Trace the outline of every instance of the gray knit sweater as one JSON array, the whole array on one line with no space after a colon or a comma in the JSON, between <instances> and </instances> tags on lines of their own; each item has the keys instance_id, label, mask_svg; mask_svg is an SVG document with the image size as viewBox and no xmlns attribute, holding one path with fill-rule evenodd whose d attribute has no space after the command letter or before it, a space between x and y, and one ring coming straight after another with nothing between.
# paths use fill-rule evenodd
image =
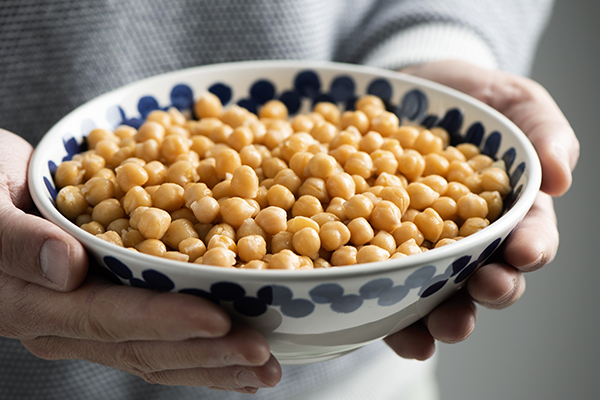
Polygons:
<instances>
[{"instance_id":1,"label":"gray knit sweater","mask_svg":"<svg viewBox=\"0 0 600 400\"><path fill-rule=\"evenodd\" d=\"M102 93L131 81L159 73L209 63L255 59L296 59L331 60L393 68L445 58L461 58L487 67L528 74L536 44L550 13L551 0L224 0L1 0L0 5L0 127L19 134L35 144L48 128L71 109ZM42 361L31 355L15 340L0 338L0 399L221 399L243 397L232 393L195 389L152 386L135 377L107 368L80 361ZM308 387L313 393L328 382L375 362L388 351L382 344L327 363L285 369L282 383L274 390L260 390L257 399L316 398L305 394ZM387 371L375 385L384 385L403 371Z\"/></svg>"}]
</instances>

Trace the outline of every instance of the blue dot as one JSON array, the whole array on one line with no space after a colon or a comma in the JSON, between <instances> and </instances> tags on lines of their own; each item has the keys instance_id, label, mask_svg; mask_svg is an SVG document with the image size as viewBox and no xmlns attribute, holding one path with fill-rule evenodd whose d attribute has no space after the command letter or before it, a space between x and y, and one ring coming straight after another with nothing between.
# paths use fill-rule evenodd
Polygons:
<instances>
[{"instance_id":1,"label":"blue dot","mask_svg":"<svg viewBox=\"0 0 600 400\"><path fill-rule=\"evenodd\" d=\"M431 285L424 290L421 295L422 299L428 297L437 292L444 286L447 281L448 280L443 280L436 282Z\"/></svg>"},{"instance_id":2,"label":"blue dot","mask_svg":"<svg viewBox=\"0 0 600 400\"><path fill-rule=\"evenodd\" d=\"M497 238L491 243L487 246L478 258L478 262L479 260L481 262L485 260L497 249L501 242L501 238Z\"/></svg>"},{"instance_id":3,"label":"blue dot","mask_svg":"<svg viewBox=\"0 0 600 400\"><path fill-rule=\"evenodd\" d=\"M170 97L172 105L180 110L187 110L193 108L194 100L193 92L191 88L187 85L183 84L178 84L171 89Z\"/></svg>"},{"instance_id":4,"label":"blue dot","mask_svg":"<svg viewBox=\"0 0 600 400\"><path fill-rule=\"evenodd\" d=\"M68 155L63 158L63 161L71 160L74 155L82 152L83 151L87 150L87 145L85 141L82 144L78 143L76 139L72 137L67 139L63 138L63 146Z\"/></svg>"},{"instance_id":5,"label":"blue dot","mask_svg":"<svg viewBox=\"0 0 600 400\"><path fill-rule=\"evenodd\" d=\"M516 189L512 191L506 196L504 200L504 204L505 210L507 210L511 209L520 197L523 189L523 185L519 185Z\"/></svg>"},{"instance_id":6,"label":"blue dot","mask_svg":"<svg viewBox=\"0 0 600 400\"><path fill-rule=\"evenodd\" d=\"M503 154L502 159L504 161L507 172L511 169L514 162L516 158L516 151L514 147L511 147Z\"/></svg>"},{"instance_id":7,"label":"blue dot","mask_svg":"<svg viewBox=\"0 0 600 400\"><path fill-rule=\"evenodd\" d=\"M420 268L408 276L404 284L410 288L415 288L420 287L433 277L436 271L436 267L429 265Z\"/></svg>"},{"instance_id":8,"label":"blue dot","mask_svg":"<svg viewBox=\"0 0 600 400\"><path fill-rule=\"evenodd\" d=\"M260 289L257 293L258 298L265 303L278 306L283 304L293 299L293 293L288 287L280 285L270 285L264 287Z\"/></svg>"},{"instance_id":9,"label":"blue dot","mask_svg":"<svg viewBox=\"0 0 600 400\"><path fill-rule=\"evenodd\" d=\"M355 83L351 76L339 76L334 79L331 85L330 92L331 97L333 98L335 102L346 102L351 99L355 98Z\"/></svg>"},{"instance_id":10,"label":"blue dot","mask_svg":"<svg viewBox=\"0 0 600 400\"><path fill-rule=\"evenodd\" d=\"M212 285L210 289L211 293L219 299L225 301L234 301L240 299L244 297L246 293L243 287L237 284L230 282L219 282Z\"/></svg>"},{"instance_id":11,"label":"blue dot","mask_svg":"<svg viewBox=\"0 0 600 400\"><path fill-rule=\"evenodd\" d=\"M430 129L438 124L439 118L435 115L426 115L421 122L422 126L428 129ZM456 135L452 136L451 135L451 139L455 137Z\"/></svg>"},{"instance_id":12,"label":"blue dot","mask_svg":"<svg viewBox=\"0 0 600 400\"><path fill-rule=\"evenodd\" d=\"M254 317L259 316L263 314L267 311L267 307L265 303L256 298L252 297L244 297L234 301L233 306L234 310L240 314L246 316L250 317Z\"/></svg>"},{"instance_id":13,"label":"blue dot","mask_svg":"<svg viewBox=\"0 0 600 400\"><path fill-rule=\"evenodd\" d=\"M344 289L340 285L331 283L332 284L323 284L316 287L312 289L309 293L311 298L315 303L322 304L330 303L343 295Z\"/></svg>"},{"instance_id":14,"label":"blue dot","mask_svg":"<svg viewBox=\"0 0 600 400\"><path fill-rule=\"evenodd\" d=\"M401 102L401 114L408 119L413 121L422 119L425 115L427 111L428 105L428 100L426 95L421 91L415 88L414 90L407 92L404 96Z\"/></svg>"},{"instance_id":15,"label":"blue dot","mask_svg":"<svg viewBox=\"0 0 600 400\"><path fill-rule=\"evenodd\" d=\"M133 274L129 267L128 267L122 262L116 258L111 256L105 256L103 259L108 268L114 273L121 278L129 280L133 277Z\"/></svg>"},{"instance_id":16,"label":"blue dot","mask_svg":"<svg viewBox=\"0 0 600 400\"><path fill-rule=\"evenodd\" d=\"M216 83L209 87L208 91L218 97L223 105L227 104L231 101L232 97L232 90L229 86L222 83Z\"/></svg>"},{"instance_id":17,"label":"blue dot","mask_svg":"<svg viewBox=\"0 0 600 400\"><path fill-rule=\"evenodd\" d=\"M388 278L379 278L371 281L365 284L360 288L359 293L363 299L371 299L378 298L384 292L389 289L393 286L393 281Z\"/></svg>"},{"instance_id":18,"label":"blue dot","mask_svg":"<svg viewBox=\"0 0 600 400\"><path fill-rule=\"evenodd\" d=\"M438 126L444 128L448 133L452 135L458 133L463 123L464 115L459 109L455 108L448 110L440 122L438 122Z\"/></svg>"},{"instance_id":19,"label":"blue dot","mask_svg":"<svg viewBox=\"0 0 600 400\"><path fill-rule=\"evenodd\" d=\"M219 300L212 294L204 290L195 288L186 288L180 290L179 293L192 295L198 297L199 297L217 304L219 303Z\"/></svg>"},{"instance_id":20,"label":"blue dot","mask_svg":"<svg viewBox=\"0 0 600 400\"><path fill-rule=\"evenodd\" d=\"M142 272L142 276L151 288L161 291L168 291L172 290L175 286L171 279L166 276L166 275L155 270L146 270Z\"/></svg>"},{"instance_id":21,"label":"blue dot","mask_svg":"<svg viewBox=\"0 0 600 400\"><path fill-rule=\"evenodd\" d=\"M527 163L523 162L517 166L513 172L510 177L510 185L514 188L521 178L526 168L526 164Z\"/></svg>"},{"instance_id":22,"label":"blue dot","mask_svg":"<svg viewBox=\"0 0 600 400\"><path fill-rule=\"evenodd\" d=\"M142 118L146 118L149 113L160 108L157 100L152 96L144 96L139 99L138 104L138 110L142 117Z\"/></svg>"},{"instance_id":23,"label":"blue dot","mask_svg":"<svg viewBox=\"0 0 600 400\"><path fill-rule=\"evenodd\" d=\"M480 122L476 122L471 125L468 129L465 135L465 141L473 144L480 147L485 131L484 126Z\"/></svg>"},{"instance_id":24,"label":"blue dot","mask_svg":"<svg viewBox=\"0 0 600 400\"><path fill-rule=\"evenodd\" d=\"M490 157L495 159L497 153L500 146L502 135L497 131L493 131L490 135L486 140L484 146L482 150L482 154L488 155Z\"/></svg>"},{"instance_id":25,"label":"blue dot","mask_svg":"<svg viewBox=\"0 0 600 400\"><path fill-rule=\"evenodd\" d=\"M44 177L43 180L46 187L51 197L53 202L56 202L57 194L57 192L52 182L46 177Z\"/></svg>"},{"instance_id":26,"label":"blue dot","mask_svg":"<svg viewBox=\"0 0 600 400\"><path fill-rule=\"evenodd\" d=\"M270 82L266 80L259 80L252 85L250 89L250 96L253 100L259 104L263 104L270 100L272 100L275 96L275 86Z\"/></svg>"},{"instance_id":27,"label":"blue dot","mask_svg":"<svg viewBox=\"0 0 600 400\"><path fill-rule=\"evenodd\" d=\"M479 261L474 261L471 263L460 272L456 277L454 281L457 284L462 282L468 278L478 267L479 265Z\"/></svg>"},{"instance_id":28,"label":"blue dot","mask_svg":"<svg viewBox=\"0 0 600 400\"><path fill-rule=\"evenodd\" d=\"M237 105L246 109L252 113L257 114L259 106L259 105L255 100L251 99L242 99L237 102Z\"/></svg>"},{"instance_id":29,"label":"blue dot","mask_svg":"<svg viewBox=\"0 0 600 400\"><path fill-rule=\"evenodd\" d=\"M305 317L309 315L313 312L315 307L313 303L308 300L304 299L295 299L285 303L281 307L281 312L286 316L296 318L300 318Z\"/></svg>"},{"instance_id":30,"label":"blue dot","mask_svg":"<svg viewBox=\"0 0 600 400\"><path fill-rule=\"evenodd\" d=\"M313 103L313 108L317 103L326 102L331 103L335 103L335 99L331 96L327 94L323 93L320 93L314 98Z\"/></svg>"},{"instance_id":31,"label":"blue dot","mask_svg":"<svg viewBox=\"0 0 600 400\"><path fill-rule=\"evenodd\" d=\"M471 256L464 256L454 261L451 265L452 269L452 273L451 276L454 276L464 269L471 259Z\"/></svg>"},{"instance_id":32,"label":"blue dot","mask_svg":"<svg viewBox=\"0 0 600 400\"><path fill-rule=\"evenodd\" d=\"M330 306L332 310L337 313L349 313L353 312L359 308L363 304L363 299L359 295L349 294L351 295L346 295L338 298L333 301Z\"/></svg>"},{"instance_id":33,"label":"blue dot","mask_svg":"<svg viewBox=\"0 0 600 400\"><path fill-rule=\"evenodd\" d=\"M319 93L321 88L321 84L320 80L318 76L314 71L310 70L299 72L294 81L294 86L295 90L303 96L311 99L316 97Z\"/></svg>"},{"instance_id":34,"label":"blue dot","mask_svg":"<svg viewBox=\"0 0 600 400\"><path fill-rule=\"evenodd\" d=\"M382 99L384 103L389 103L391 99L393 90L390 83L387 79L379 78L372 81L369 85L367 89L367 93L373 95L377 96Z\"/></svg>"},{"instance_id":35,"label":"blue dot","mask_svg":"<svg viewBox=\"0 0 600 400\"><path fill-rule=\"evenodd\" d=\"M287 91L282 93L279 99L287 108L290 115L294 115L300 110L301 106L301 98L300 94L296 91Z\"/></svg>"},{"instance_id":36,"label":"blue dot","mask_svg":"<svg viewBox=\"0 0 600 400\"><path fill-rule=\"evenodd\" d=\"M394 286L382 293L378 300L378 305L383 306L391 306L396 304L403 300L408 294L410 290L410 288L406 286Z\"/></svg>"}]
</instances>

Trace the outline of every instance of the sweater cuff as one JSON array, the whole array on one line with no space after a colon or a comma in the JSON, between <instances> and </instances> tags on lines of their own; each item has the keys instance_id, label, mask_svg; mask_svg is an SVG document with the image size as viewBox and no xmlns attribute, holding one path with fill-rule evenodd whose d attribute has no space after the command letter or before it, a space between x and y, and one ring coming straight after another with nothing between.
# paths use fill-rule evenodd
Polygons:
<instances>
[{"instance_id":1,"label":"sweater cuff","mask_svg":"<svg viewBox=\"0 0 600 400\"><path fill-rule=\"evenodd\" d=\"M459 59L489 69L498 69L498 63L494 54L486 42L473 31L464 27L446 23L426 23L406 28L374 48L363 60L364 64L396 70L410 66L446 59Z\"/></svg>"}]
</instances>

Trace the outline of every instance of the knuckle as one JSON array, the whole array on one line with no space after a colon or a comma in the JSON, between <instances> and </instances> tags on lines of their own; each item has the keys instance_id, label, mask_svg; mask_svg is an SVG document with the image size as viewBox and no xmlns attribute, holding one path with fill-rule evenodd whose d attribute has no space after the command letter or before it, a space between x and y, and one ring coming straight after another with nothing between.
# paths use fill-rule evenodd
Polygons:
<instances>
[{"instance_id":1,"label":"knuckle","mask_svg":"<svg viewBox=\"0 0 600 400\"><path fill-rule=\"evenodd\" d=\"M122 366L127 370L133 371L138 375L144 378L148 383L158 383L149 381L157 378L156 374L160 368L156 364L149 356L149 353L140 348L135 342L123 342L118 345L115 356L117 364Z\"/></svg>"}]
</instances>

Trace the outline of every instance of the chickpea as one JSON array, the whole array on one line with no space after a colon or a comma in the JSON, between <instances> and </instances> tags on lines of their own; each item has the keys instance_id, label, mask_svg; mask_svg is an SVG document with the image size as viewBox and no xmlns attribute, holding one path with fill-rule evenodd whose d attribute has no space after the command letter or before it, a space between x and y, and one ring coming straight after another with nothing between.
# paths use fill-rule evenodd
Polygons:
<instances>
[{"instance_id":1,"label":"chickpea","mask_svg":"<svg viewBox=\"0 0 600 400\"><path fill-rule=\"evenodd\" d=\"M376 150L379 150L383 144L383 138L381 134L377 131L369 131L360 139L359 144L359 150L370 154Z\"/></svg>"},{"instance_id":2,"label":"chickpea","mask_svg":"<svg viewBox=\"0 0 600 400\"><path fill-rule=\"evenodd\" d=\"M91 153L84 155L81 159L81 167L83 171L85 171L83 180L88 180L92 177L99 171L106 166L106 161L100 156L96 154Z\"/></svg>"},{"instance_id":3,"label":"chickpea","mask_svg":"<svg viewBox=\"0 0 600 400\"><path fill-rule=\"evenodd\" d=\"M448 187L446 191L445 196L451 197L452 199L456 201L460 198L466 194L471 193L469 188L465 185L459 182L449 182Z\"/></svg>"},{"instance_id":4,"label":"chickpea","mask_svg":"<svg viewBox=\"0 0 600 400\"><path fill-rule=\"evenodd\" d=\"M340 120L340 124L343 130L351 126L355 127L361 134L365 134L368 130L370 126L370 122L366 114L363 111L358 110L354 111L346 111L342 113Z\"/></svg>"},{"instance_id":5,"label":"chickpea","mask_svg":"<svg viewBox=\"0 0 600 400\"><path fill-rule=\"evenodd\" d=\"M375 170L375 174L380 175L386 173L391 175L395 175L398 169L399 164L395 156L392 152L385 150L379 150L375 151L371 153L371 157L373 161L373 165Z\"/></svg>"},{"instance_id":6,"label":"chickpea","mask_svg":"<svg viewBox=\"0 0 600 400\"><path fill-rule=\"evenodd\" d=\"M321 143L328 143L338 134L338 130L334 124L330 122L325 121L319 122L314 124L312 128L308 130L311 136L316 140Z\"/></svg>"},{"instance_id":7,"label":"chickpea","mask_svg":"<svg viewBox=\"0 0 600 400\"><path fill-rule=\"evenodd\" d=\"M306 256L312 259L317 259L319 256L319 251L321 247L321 240L318 232L311 228L308 227L300 229L293 234L292 243L294 249L299 255Z\"/></svg>"},{"instance_id":8,"label":"chickpea","mask_svg":"<svg viewBox=\"0 0 600 400\"><path fill-rule=\"evenodd\" d=\"M414 239L409 239L409 240L399 245L396 251L407 255L411 255L418 254L422 253L422 248L418 245L417 244Z\"/></svg>"},{"instance_id":9,"label":"chickpea","mask_svg":"<svg viewBox=\"0 0 600 400\"><path fill-rule=\"evenodd\" d=\"M312 119L307 116L303 114L299 114L294 116L290 122L294 132L310 132L315 125L315 123Z\"/></svg>"},{"instance_id":10,"label":"chickpea","mask_svg":"<svg viewBox=\"0 0 600 400\"><path fill-rule=\"evenodd\" d=\"M443 142L441 138L435 135L429 130L425 129L420 132L412 146L413 148L423 155L434 153L438 154L442 152L443 148Z\"/></svg>"},{"instance_id":11,"label":"chickpea","mask_svg":"<svg viewBox=\"0 0 600 400\"><path fill-rule=\"evenodd\" d=\"M488 213L488 207L487 203L483 198L478 195L472 193L468 193L457 200L457 212L458 216L464 220L474 217L485 218Z\"/></svg>"},{"instance_id":12,"label":"chickpea","mask_svg":"<svg viewBox=\"0 0 600 400\"><path fill-rule=\"evenodd\" d=\"M318 224L319 228L324 224L327 222L333 221L337 221L341 220L334 214L325 212L321 212L310 217L311 220L316 222Z\"/></svg>"},{"instance_id":13,"label":"chickpea","mask_svg":"<svg viewBox=\"0 0 600 400\"><path fill-rule=\"evenodd\" d=\"M236 238L236 232L234 228L230 225L226 223L221 223L210 227L204 238L205 243L209 243L213 236L217 236L220 235L229 237L235 244ZM195 227L201 239L203 235L201 232L198 232L198 228L196 225Z\"/></svg>"},{"instance_id":14,"label":"chickpea","mask_svg":"<svg viewBox=\"0 0 600 400\"><path fill-rule=\"evenodd\" d=\"M166 178L166 182L179 184L178 185L184 187L188 184L196 182L199 180L199 175L193 163L189 161L185 160L181 160L173 163L167 169Z\"/></svg>"},{"instance_id":15,"label":"chickpea","mask_svg":"<svg viewBox=\"0 0 600 400\"><path fill-rule=\"evenodd\" d=\"M177 210L182 207L185 201L184 198L184 194L185 190L180 185L173 183L163 183L151 194L153 206L169 212L172 212Z\"/></svg>"},{"instance_id":16,"label":"chickpea","mask_svg":"<svg viewBox=\"0 0 600 400\"><path fill-rule=\"evenodd\" d=\"M394 237L391 233L381 230L374 237L370 242L371 245L377 246L385 250L390 254L393 254L396 250L397 245Z\"/></svg>"},{"instance_id":17,"label":"chickpea","mask_svg":"<svg viewBox=\"0 0 600 400\"><path fill-rule=\"evenodd\" d=\"M220 213L220 205L218 201L212 197L208 196L205 196L193 202L190 206L190 208L194 214L195 218L201 223L207 224L208 223L212 223L217 217Z\"/></svg>"},{"instance_id":18,"label":"chickpea","mask_svg":"<svg viewBox=\"0 0 600 400\"><path fill-rule=\"evenodd\" d=\"M224 179L228 173L233 174L236 169L241 166L241 159L239 155L235 150L231 149L225 149L216 154L215 159L215 171L220 179Z\"/></svg>"},{"instance_id":19,"label":"chickpea","mask_svg":"<svg viewBox=\"0 0 600 400\"><path fill-rule=\"evenodd\" d=\"M108 231L103 233L97 234L95 236L103 240L121 247L123 247L123 242L120 236L117 232L113 231Z\"/></svg>"},{"instance_id":20,"label":"chickpea","mask_svg":"<svg viewBox=\"0 0 600 400\"><path fill-rule=\"evenodd\" d=\"M56 200L56 205L59 211L68 218L72 220L74 219L86 211L89 205L84 195L79 187L75 186L64 186L58 193Z\"/></svg>"},{"instance_id":21,"label":"chickpea","mask_svg":"<svg viewBox=\"0 0 600 400\"><path fill-rule=\"evenodd\" d=\"M405 149L405 150L398 160L398 171L404 175L410 181L414 181L422 175L425 170L425 158L420 153L415 150L411 149Z\"/></svg>"},{"instance_id":22,"label":"chickpea","mask_svg":"<svg viewBox=\"0 0 600 400\"><path fill-rule=\"evenodd\" d=\"M86 138L87 143L89 149L95 149L98 142L105 140L109 140L117 142L118 138L112 131L106 129L100 128L96 128L91 131Z\"/></svg>"},{"instance_id":23,"label":"chickpea","mask_svg":"<svg viewBox=\"0 0 600 400\"><path fill-rule=\"evenodd\" d=\"M166 181L166 167L161 162L157 161L151 161L147 163L143 167L147 174L147 180L145 185L150 186L160 185Z\"/></svg>"},{"instance_id":24,"label":"chickpea","mask_svg":"<svg viewBox=\"0 0 600 400\"><path fill-rule=\"evenodd\" d=\"M440 154L447 159L450 163L454 161L464 162L468 161L467 160L463 153L459 151L456 147L452 146L447 146Z\"/></svg>"},{"instance_id":25,"label":"chickpea","mask_svg":"<svg viewBox=\"0 0 600 400\"><path fill-rule=\"evenodd\" d=\"M194 111L197 118L201 119L211 117L218 118L222 115L223 111L223 107L221 101L217 96L210 92L206 92L195 102L194 107Z\"/></svg>"},{"instance_id":26,"label":"chickpea","mask_svg":"<svg viewBox=\"0 0 600 400\"><path fill-rule=\"evenodd\" d=\"M352 246L342 246L333 252L331 256L331 266L344 266L357 264L357 255L358 251L356 247Z\"/></svg>"},{"instance_id":27,"label":"chickpea","mask_svg":"<svg viewBox=\"0 0 600 400\"><path fill-rule=\"evenodd\" d=\"M482 154L477 154L475 155L474 155L468 159L468 163L475 171L480 172L486 168L491 167L494 162L494 160L490 157L486 155Z\"/></svg>"},{"instance_id":28,"label":"chickpea","mask_svg":"<svg viewBox=\"0 0 600 400\"><path fill-rule=\"evenodd\" d=\"M135 246L135 249L140 252L143 253L160 257L163 257L167 250L165 244L161 241L157 239L149 238L151 239L146 239Z\"/></svg>"},{"instance_id":29,"label":"chickpea","mask_svg":"<svg viewBox=\"0 0 600 400\"><path fill-rule=\"evenodd\" d=\"M303 183L298 190L298 195L301 196L307 195L312 196L316 198L322 203L329 203L329 197L325 182L323 179L314 177L309 177Z\"/></svg>"},{"instance_id":30,"label":"chickpea","mask_svg":"<svg viewBox=\"0 0 600 400\"><path fill-rule=\"evenodd\" d=\"M425 239L423 234L419 229L415 223L411 221L404 221L391 232L395 239L396 243L401 244L409 240L414 240L416 245L419 246L422 244Z\"/></svg>"},{"instance_id":31,"label":"chickpea","mask_svg":"<svg viewBox=\"0 0 600 400\"><path fill-rule=\"evenodd\" d=\"M251 235L243 237L239 240L237 245L238 249L238 253L241 260L247 262L254 260L260 260L266 255L267 251L266 243L265 238L259 235Z\"/></svg>"},{"instance_id":32,"label":"chickpea","mask_svg":"<svg viewBox=\"0 0 600 400\"><path fill-rule=\"evenodd\" d=\"M309 218L318 213L324 212L322 203L315 197L309 195L305 195L298 198L294 204L292 208L292 216L304 216Z\"/></svg>"},{"instance_id":33,"label":"chickpea","mask_svg":"<svg viewBox=\"0 0 600 400\"><path fill-rule=\"evenodd\" d=\"M207 250L211 250L211 249L219 247L227 249L232 251L237 254L237 245L235 241L227 235L214 234L208 242L207 246Z\"/></svg>"},{"instance_id":34,"label":"chickpea","mask_svg":"<svg viewBox=\"0 0 600 400\"><path fill-rule=\"evenodd\" d=\"M287 249L283 249L272 256L268 264L268 269L282 269L295 270L300 267L300 257L292 252L292 251Z\"/></svg>"},{"instance_id":35,"label":"chickpea","mask_svg":"<svg viewBox=\"0 0 600 400\"><path fill-rule=\"evenodd\" d=\"M446 196L439 197L431 204L431 208L435 210L440 216L444 220L454 220L458 218L457 210L457 206L456 202L453 198Z\"/></svg>"},{"instance_id":36,"label":"chickpea","mask_svg":"<svg viewBox=\"0 0 600 400\"><path fill-rule=\"evenodd\" d=\"M422 174L425 176L433 175L446 176L450 165L450 163L446 158L441 155L437 153L430 153L424 156L425 164L425 168Z\"/></svg>"},{"instance_id":37,"label":"chickpea","mask_svg":"<svg viewBox=\"0 0 600 400\"><path fill-rule=\"evenodd\" d=\"M293 233L286 231L281 231L274 235L271 239L270 248L271 246L271 253L274 254L278 253L285 249L289 250L293 250Z\"/></svg>"},{"instance_id":38,"label":"chickpea","mask_svg":"<svg viewBox=\"0 0 600 400\"><path fill-rule=\"evenodd\" d=\"M140 243L146 239L137 229L129 228L121 232L121 237L124 247L129 248L134 248Z\"/></svg>"},{"instance_id":39,"label":"chickpea","mask_svg":"<svg viewBox=\"0 0 600 400\"><path fill-rule=\"evenodd\" d=\"M361 151L357 151L357 152L350 154L344 166L344 170L349 174L354 175L358 175L366 179L368 179L373 174L374 170L373 160L371 158L369 154Z\"/></svg>"},{"instance_id":40,"label":"chickpea","mask_svg":"<svg viewBox=\"0 0 600 400\"><path fill-rule=\"evenodd\" d=\"M349 219L354 219L362 217L367 219L371 216L374 206L373 202L364 194L360 194L358 195L352 196L349 200L344 203L344 210L346 214Z\"/></svg>"},{"instance_id":41,"label":"chickpea","mask_svg":"<svg viewBox=\"0 0 600 400\"><path fill-rule=\"evenodd\" d=\"M202 264L223 267L233 267L236 262L236 253L228 249L221 247L216 247L206 251L202 257Z\"/></svg>"},{"instance_id":42,"label":"chickpea","mask_svg":"<svg viewBox=\"0 0 600 400\"><path fill-rule=\"evenodd\" d=\"M81 163L76 161L66 161L58 165L55 175L55 180L57 187L61 188L67 186L76 186L82 183L84 178L85 172L82 168Z\"/></svg>"},{"instance_id":43,"label":"chickpea","mask_svg":"<svg viewBox=\"0 0 600 400\"><path fill-rule=\"evenodd\" d=\"M321 228L319 234L321 240L322 246L325 250L332 251L336 250L342 246L349 242L351 235L350 230L342 222L336 221L332 221L324 224Z\"/></svg>"},{"instance_id":44,"label":"chickpea","mask_svg":"<svg viewBox=\"0 0 600 400\"><path fill-rule=\"evenodd\" d=\"M461 226L459 230L459 236L464 237L469 236L483 229L489 225L489 221L486 219L478 217L472 217L465 220L465 221Z\"/></svg>"},{"instance_id":45,"label":"chickpea","mask_svg":"<svg viewBox=\"0 0 600 400\"><path fill-rule=\"evenodd\" d=\"M117 183L122 190L126 192L133 188L135 186L142 186L147 183L148 179L148 173L144 166L136 163L127 163L120 166L115 169Z\"/></svg>"},{"instance_id":46,"label":"chickpea","mask_svg":"<svg viewBox=\"0 0 600 400\"><path fill-rule=\"evenodd\" d=\"M510 193L511 189L509 177L503 169L496 167L488 167L481 172L481 179L482 187L483 191L495 191L499 192L501 196L505 196Z\"/></svg>"},{"instance_id":47,"label":"chickpea","mask_svg":"<svg viewBox=\"0 0 600 400\"><path fill-rule=\"evenodd\" d=\"M440 235L438 242L444 239L449 238L454 238L458 235L459 229L457 225L454 221L450 220L444 220L443 225L442 232Z\"/></svg>"},{"instance_id":48,"label":"chickpea","mask_svg":"<svg viewBox=\"0 0 600 400\"><path fill-rule=\"evenodd\" d=\"M390 259L390 253L386 250L378 246L372 245L367 245L360 248L357 253L356 258L358 264L366 263L384 261Z\"/></svg>"},{"instance_id":49,"label":"chickpea","mask_svg":"<svg viewBox=\"0 0 600 400\"><path fill-rule=\"evenodd\" d=\"M370 242L374 237L374 232L372 227L366 219L362 217L350 220L347 226L351 233L351 237L350 241L357 246L361 246L366 244Z\"/></svg>"},{"instance_id":50,"label":"chickpea","mask_svg":"<svg viewBox=\"0 0 600 400\"><path fill-rule=\"evenodd\" d=\"M221 203L220 210L223 220L235 229L239 228L246 219L251 218L255 210L250 204L240 197L232 197L225 200ZM263 229L267 230L263 226Z\"/></svg>"},{"instance_id":51,"label":"chickpea","mask_svg":"<svg viewBox=\"0 0 600 400\"><path fill-rule=\"evenodd\" d=\"M497 191L484 191L478 195L485 200L488 206L488 213L486 218L492 222L499 218L503 211L503 203L501 194Z\"/></svg>"},{"instance_id":52,"label":"chickpea","mask_svg":"<svg viewBox=\"0 0 600 400\"><path fill-rule=\"evenodd\" d=\"M255 198L258 192L259 181L255 171L249 166L242 165L234 170L231 182L231 188L234 195L245 198Z\"/></svg>"},{"instance_id":53,"label":"chickpea","mask_svg":"<svg viewBox=\"0 0 600 400\"><path fill-rule=\"evenodd\" d=\"M396 132L392 134L392 137L399 140L401 146L405 149L412 148L420 132L416 127L408 126L400 126L396 131Z\"/></svg>"},{"instance_id":54,"label":"chickpea","mask_svg":"<svg viewBox=\"0 0 600 400\"><path fill-rule=\"evenodd\" d=\"M191 237L196 239L199 236L195 230L192 222L188 220L184 219L178 219L172 221L169 226L167 230L161 239L166 245L173 249L179 249L179 243L183 240Z\"/></svg>"},{"instance_id":55,"label":"chickpea","mask_svg":"<svg viewBox=\"0 0 600 400\"><path fill-rule=\"evenodd\" d=\"M101 201L93 208L92 215L92 219L100 223L105 227L106 227L113 221L117 219L122 218L126 215L118 200L116 199L110 198Z\"/></svg>"},{"instance_id":56,"label":"chickpea","mask_svg":"<svg viewBox=\"0 0 600 400\"><path fill-rule=\"evenodd\" d=\"M86 223L81 225L81 228L85 231L93 235L96 235L104 233L106 231L104 226L100 223L96 221L92 221L88 223Z\"/></svg>"},{"instance_id":57,"label":"chickpea","mask_svg":"<svg viewBox=\"0 0 600 400\"><path fill-rule=\"evenodd\" d=\"M431 242L436 242L439 238L442 233L443 229L443 220L436 211L432 208L427 208L422 212L415 216L414 224L418 227L419 230L423 235L425 239Z\"/></svg>"},{"instance_id":58,"label":"chickpea","mask_svg":"<svg viewBox=\"0 0 600 400\"><path fill-rule=\"evenodd\" d=\"M157 160L160 156L160 145L158 141L154 139L148 139L142 142L137 142L134 152L135 157L141 158L147 162L152 162L150 161Z\"/></svg>"},{"instance_id":59,"label":"chickpea","mask_svg":"<svg viewBox=\"0 0 600 400\"><path fill-rule=\"evenodd\" d=\"M407 186L406 190L410 198L410 206L418 210L423 210L428 207L439 197L439 193L434 190L430 187L423 183L417 182L413 182Z\"/></svg>"},{"instance_id":60,"label":"chickpea","mask_svg":"<svg viewBox=\"0 0 600 400\"><path fill-rule=\"evenodd\" d=\"M279 207L269 206L259 212L255 219L258 225L268 234L272 235L276 234L281 231L285 231L287 227L287 214L285 210Z\"/></svg>"},{"instance_id":61,"label":"chickpea","mask_svg":"<svg viewBox=\"0 0 600 400\"><path fill-rule=\"evenodd\" d=\"M295 202L295 198L293 193L286 187L282 185L276 184L268 188L267 195L267 200L269 205L278 207L287 210L291 209Z\"/></svg>"},{"instance_id":62,"label":"chickpea","mask_svg":"<svg viewBox=\"0 0 600 400\"><path fill-rule=\"evenodd\" d=\"M379 113L378 113L376 117L371 120L371 129L380 133L384 137L390 137L397 132L397 130L399 127L399 118L393 113L384 111Z\"/></svg>"},{"instance_id":63,"label":"chickpea","mask_svg":"<svg viewBox=\"0 0 600 400\"><path fill-rule=\"evenodd\" d=\"M347 200L355 195L356 188L356 184L352 176L348 173L342 172L343 173L334 174L328 177L326 181L326 189L329 197L339 197Z\"/></svg>"},{"instance_id":64,"label":"chickpea","mask_svg":"<svg viewBox=\"0 0 600 400\"><path fill-rule=\"evenodd\" d=\"M131 226L137 229L145 238L152 239L161 239L167 231L171 223L171 217L167 211L154 207L144 208L140 215L136 226Z\"/></svg>"},{"instance_id":65,"label":"chickpea","mask_svg":"<svg viewBox=\"0 0 600 400\"><path fill-rule=\"evenodd\" d=\"M128 215L132 213L135 209L141 206L150 207L152 206L152 199L149 193L143 188L139 186L134 186L129 190L121 200L121 204L123 208Z\"/></svg>"},{"instance_id":66,"label":"chickpea","mask_svg":"<svg viewBox=\"0 0 600 400\"><path fill-rule=\"evenodd\" d=\"M325 211L330 214L334 214L339 220L344 221L348 219L347 215L344 208L344 205L346 201L342 198L336 197L331 200Z\"/></svg>"}]
</instances>

